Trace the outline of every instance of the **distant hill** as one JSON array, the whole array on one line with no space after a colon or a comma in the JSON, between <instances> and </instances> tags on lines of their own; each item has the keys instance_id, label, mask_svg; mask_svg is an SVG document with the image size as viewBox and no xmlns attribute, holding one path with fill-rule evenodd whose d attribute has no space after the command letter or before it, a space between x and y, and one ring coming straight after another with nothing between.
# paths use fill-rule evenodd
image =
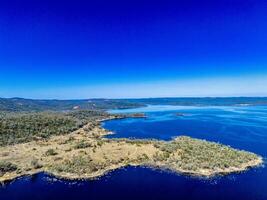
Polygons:
<instances>
[{"instance_id":1,"label":"distant hill","mask_svg":"<svg viewBox=\"0 0 267 200\"><path fill-rule=\"evenodd\" d=\"M55 111L80 110L97 110L118 109L133 108L137 107L144 106L143 104L136 102L130 102L126 100L119 100L101 99L97 99L75 100L36 100L20 98L0 98L0 111L18 112L19 111L48 111L46 110Z\"/></svg>"},{"instance_id":2,"label":"distant hill","mask_svg":"<svg viewBox=\"0 0 267 200\"><path fill-rule=\"evenodd\" d=\"M235 105L239 106L252 105L267 105L267 97L232 97L230 98L154 98L132 99L94 99L72 100L38 100L19 98L0 98L0 111L18 112L19 111L48 111L46 110L55 111L84 110L96 110L119 109L123 109L140 107L144 106L148 104L155 105L170 105L193 106L226 106Z\"/></svg>"}]
</instances>

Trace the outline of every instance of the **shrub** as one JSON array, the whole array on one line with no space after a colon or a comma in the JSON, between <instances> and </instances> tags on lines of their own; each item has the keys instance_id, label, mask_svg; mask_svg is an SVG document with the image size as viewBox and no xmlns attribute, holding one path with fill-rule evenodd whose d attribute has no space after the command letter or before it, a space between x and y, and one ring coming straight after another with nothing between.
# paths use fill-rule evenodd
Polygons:
<instances>
[{"instance_id":1,"label":"shrub","mask_svg":"<svg viewBox=\"0 0 267 200\"><path fill-rule=\"evenodd\" d=\"M42 166L38 161L37 159L33 159L31 162L31 166L35 169L38 169L42 167Z\"/></svg>"},{"instance_id":2,"label":"shrub","mask_svg":"<svg viewBox=\"0 0 267 200\"><path fill-rule=\"evenodd\" d=\"M100 147L105 143L103 141L99 140L97 142L97 146L101 146Z\"/></svg>"},{"instance_id":3,"label":"shrub","mask_svg":"<svg viewBox=\"0 0 267 200\"><path fill-rule=\"evenodd\" d=\"M77 149L81 149L91 147L91 144L87 142L83 141L81 141L75 145L74 148Z\"/></svg>"},{"instance_id":4,"label":"shrub","mask_svg":"<svg viewBox=\"0 0 267 200\"><path fill-rule=\"evenodd\" d=\"M53 156L59 154L53 149L48 149L45 153L46 156Z\"/></svg>"},{"instance_id":5,"label":"shrub","mask_svg":"<svg viewBox=\"0 0 267 200\"><path fill-rule=\"evenodd\" d=\"M3 161L5 162L0 162L0 176L4 176L3 175L8 172L12 172L17 170L17 166L16 165L11 163L12 162L7 162Z\"/></svg>"}]
</instances>

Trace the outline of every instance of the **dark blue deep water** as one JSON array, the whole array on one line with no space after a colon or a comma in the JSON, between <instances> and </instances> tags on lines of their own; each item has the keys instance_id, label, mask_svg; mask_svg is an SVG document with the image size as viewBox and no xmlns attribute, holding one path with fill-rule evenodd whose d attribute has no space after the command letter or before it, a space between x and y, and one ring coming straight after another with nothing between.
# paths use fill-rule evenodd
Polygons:
<instances>
[{"instance_id":1,"label":"dark blue deep water","mask_svg":"<svg viewBox=\"0 0 267 200\"><path fill-rule=\"evenodd\" d=\"M65 199L88 199L92 200L99 199L173 199L190 200L194 199L217 200L224 199L235 200L239 199L246 200L267 200L267 172L266 167L260 167L255 169L251 169L241 174L232 174L227 176L214 178L209 180L189 177L169 172L138 167L126 167L112 172L96 180L86 181L69 181L59 180L45 174L38 174L34 176L21 178L10 183L0 188L0 200L25 199ZM174 136L185 135L207 140L219 142L237 148L254 152L264 157L267 157L267 107L262 106L226 107L182 107L160 106L150 106L146 108L112 112L147 112L148 118L144 119L128 119L108 121L103 124L104 127L117 133L108 137L116 137L153 138L165 140L171 140ZM183 116L175 116L177 112L185 114Z\"/></svg>"}]
</instances>

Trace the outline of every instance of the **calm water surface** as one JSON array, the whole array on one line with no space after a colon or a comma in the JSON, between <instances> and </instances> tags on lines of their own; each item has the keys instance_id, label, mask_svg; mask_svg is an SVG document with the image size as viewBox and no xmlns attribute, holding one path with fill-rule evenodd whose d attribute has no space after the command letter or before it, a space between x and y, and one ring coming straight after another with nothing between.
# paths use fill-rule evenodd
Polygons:
<instances>
[{"instance_id":1,"label":"calm water surface","mask_svg":"<svg viewBox=\"0 0 267 200\"><path fill-rule=\"evenodd\" d=\"M239 174L233 174L222 177L217 177L211 180L201 179L189 177L169 172L138 167L139 168L129 167L110 172L112 173L93 181L66 181L55 179L54 177L41 173L34 176L21 178L6 185L0 188L0 199L79 199L172 199L206 199L204 200L218 199L267 200L267 172L266 167L262 167ZM132 109L120 111L110 111L114 113L129 112L146 112L149 118L143 119L128 119L108 121L102 125L106 128L115 132L110 137L151 138L166 140L171 140L174 136L184 135L207 140L214 141L233 146L233 147L254 152L264 157L267 157L267 107L262 106L238 107L192 107L170 106L150 106L140 109ZM183 116L175 116L177 112L185 114Z\"/></svg>"}]
</instances>

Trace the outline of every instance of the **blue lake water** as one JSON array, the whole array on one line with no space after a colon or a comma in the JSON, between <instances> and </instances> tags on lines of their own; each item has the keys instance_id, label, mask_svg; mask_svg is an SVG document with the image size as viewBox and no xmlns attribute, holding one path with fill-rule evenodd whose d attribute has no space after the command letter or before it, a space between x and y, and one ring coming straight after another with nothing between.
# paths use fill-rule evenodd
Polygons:
<instances>
[{"instance_id":1,"label":"blue lake water","mask_svg":"<svg viewBox=\"0 0 267 200\"><path fill-rule=\"evenodd\" d=\"M169 172L139 167L128 167L122 169L116 170L96 180L86 181L66 181L55 179L54 177L41 173L34 176L21 178L6 185L0 188L0 199L69 199L169 199L206 199L204 200L216 199L267 200L267 172L266 167L261 167L249 170L243 173L214 178L210 180L189 177ZM160 106L150 106L143 108L115 111L110 111L114 113L129 112L146 112L148 118L144 119L127 119L107 121L102 125L108 129L114 131L115 134L107 137L113 137L154 138L164 140L171 140L174 136L184 135L218 142L229 145L233 147L254 152L264 157L267 157L267 107L263 106L233 107L202 107ZM183 116L175 116L177 112L185 114Z\"/></svg>"}]
</instances>

